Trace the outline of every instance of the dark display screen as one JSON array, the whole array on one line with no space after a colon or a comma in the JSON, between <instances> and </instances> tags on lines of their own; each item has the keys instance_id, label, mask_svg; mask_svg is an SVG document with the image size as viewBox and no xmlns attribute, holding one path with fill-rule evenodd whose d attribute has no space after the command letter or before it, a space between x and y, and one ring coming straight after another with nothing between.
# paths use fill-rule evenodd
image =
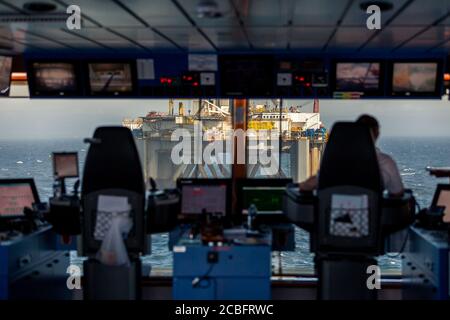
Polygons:
<instances>
[{"instance_id":1,"label":"dark display screen","mask_svg":"<svg viewBox=\"0 0 450 320\"><path fill-rule=\"evenodd\" d=\"M225 55L219 57L221 94L224 96L250 96L257 97L270 96L274 94L274 61L272 56L260 55L262 56L248 55Z\"/></svg>"}]
</instances>

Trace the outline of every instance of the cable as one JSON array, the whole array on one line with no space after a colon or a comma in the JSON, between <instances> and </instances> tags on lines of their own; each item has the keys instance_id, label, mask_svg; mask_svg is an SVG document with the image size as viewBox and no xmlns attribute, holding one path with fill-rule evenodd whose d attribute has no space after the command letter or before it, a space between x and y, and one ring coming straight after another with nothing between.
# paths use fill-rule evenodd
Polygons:
<instances>
[{"instance_id":1,"label":"cable","mask_svg":"<svg viewBox=\"0 0 450 320\"><path fill-rule=\"evenodd\" d=\"M278 251L278 264L279 274L281 277L283 273L282 266L282 255L281 251Z\"/></svg>"},{"instance_id":2,"label":"cable","mask_svg":"<svg viewBox=\"0 0 450 320\"><path fill-rule=\"evenodd\" d=\"M400 256L403 252L406 246L407 241L409 237L409 233L407 230L406 235L404 241L398 253L397 253L393 255L386 254L387 257L390 258L396 258Z\"/></svg>"},{"instance_id":3,"label":"cable","mask_svg":"<svg viewBox=\"0 0 450 320\"><path fill-rule=\"evenodd\" d=\"M418 201L414 198L415 205L418 210L416 211L419 212L421 211L420 203L419 205Z\"/></svg>"},{"instance_id":4,"label":"cable","mask_svg":"<svg viewBox=\"0 0 450 320\"><path fill-rule=\"evenodd\" d=\"M210 281L209 275L212 271L215 264L210 264L209 268L208 269L204 275L199 277L194 278L194 279L192 282L192 286L195 288L209 288L211 284L211 279ZM208 280L206 282L206 285L201 285L204 280Z\"/></svg>"},{"instance_id":5,"label":"cable","mask_svg":"<svg viewBox=\"0 0 450 320\"><path fill-rule=\"evenodd\" d=\"M398 253L397 253L393 255L386 254L387 257L390 258L396 258L400 256L403 252L406 246L407 241L409 236L409 232L406 232L406 235L403 243ZM416 197L413 197L415 205L418 211L416 212L420 212L421 210L420 204L418 202L415 198Z\"/></svg>"}]
</instances>

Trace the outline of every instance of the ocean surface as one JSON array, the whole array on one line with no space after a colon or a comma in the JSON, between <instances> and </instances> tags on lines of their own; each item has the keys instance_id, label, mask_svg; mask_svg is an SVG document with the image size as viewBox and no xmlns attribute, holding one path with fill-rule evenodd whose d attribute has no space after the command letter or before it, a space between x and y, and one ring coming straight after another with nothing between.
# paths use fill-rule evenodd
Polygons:
<instances>
[{"instance_id":1,"label":"ocean surface","mask_svg":"<svg viewBox=\"0 0 450 320\"><path fill-rule=\"evenodd\" d=\"M425 207L430 204L437 183L448 183L447 179L437 179L429 175L425 170L425 166L450 166L450 138L403 138L397 137L395 138L382 138L378 144L379 148L393 157L397 162L405 186L414 190L415 195L420 206ZM83 168L84 160L88 146L83 143L82 139L56 140L30 140L23 141L0 140L0 178L34 177L42 201L46 201L52 193L52 176L51 153L55 151L79 151L80 168ZM308 234L300 229L296 230L296 252L282 253L281 258L281 265L284 272L312 272L312 257L309 251ZM152 254L144 259L155 268L166 269L171 267L172 258L167 246L168 235L157 235L152 237ZM400 264L398 258L380 257L380 264L384 270L399 270ZM278 271L279 263L278 257L274 257L274 268ZM71 190L74 180L68 182L68 190Z\"/></svg>"}]
</instances>

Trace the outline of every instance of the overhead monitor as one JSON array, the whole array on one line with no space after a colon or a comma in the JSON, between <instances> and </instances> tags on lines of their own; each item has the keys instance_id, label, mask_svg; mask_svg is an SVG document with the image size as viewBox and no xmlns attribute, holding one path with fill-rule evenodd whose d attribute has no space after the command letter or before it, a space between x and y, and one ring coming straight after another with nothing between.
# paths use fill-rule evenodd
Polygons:
<instances>
[{"instance_id":1,"label":"overhead monitor","mask_svg":"<svg viewBox=\"0 0 450 320\"><path fill-rule=\"evenodd\" d=\"M0 218L11 218L24 216L24 207L30 207L31 209L33 203L40 203L39 198L35 184L33 179L0 179Z\"/></svg>"},{"instance_id":2,"label":"overhead monitor","mask_svg":"<svg viewBox=\"0 0 450 320\"><path fill-rule=\"evenodd\" d=\"M30 94L36 96L69 96L78 95L80 92L80 87L76 63L68 62L33 62L31 65L31 74L29 78L30 86Z\"/></svg>"},{"instance_id":3,"label":"overhead monitor","mask_svg":"<svg viewBox=\"0 0 450 320\"><path fill-rule=\"evenodd\" d=\"M53 155L53 171L54 177L61 178L71 178L79 176L78 163L78 156L77 152L54 152Z\"/></svg>"},{"instance_id":4,"label":"overhead monitor","mask_svg":"<svg viewBox=\"0 0 450 320\"><path fill-rule=\"evenodd\" d=\"M135 71L131 62L115 62L111 63L88 63L89 85L89 91L91 95L106 96L132 95L135 91Z\"/></svg>"},{"instance_id":5,"label":"overhead monitor","mask_svg":"<svg viewBox=\"0 0 450 320\"><path fill-rule=\"evenodd\" d=\"M4 56L0 56L0 96L7 96L9 95L10 85L11 76L12 62L12 57Z\"/></svg>"},{"instance_id":6,"label":"overhead monitor","mask_svg":"<svg viewBox=\"0 0 450 320\"><path fill-rule=\"evenodd\" d=\"M361 92L365 95L375 95L380 94L381 88L381 62L337 62L335 73L336 73L334 90L341 92Z\"/></svg>"},{"instance_id":7,"label":"overhead monitor","mask_svg":"<svg viewBox=\"0 0 450 320\"><path fill-rule=\"evenodd\" d=\"M198 215L204 212L218 214L225 216L228 212L230 199L230 183L224 179L182 179L179 183L181 194L181 214L185 216L194 215Z\"/></svg>"},{"instance_id":8,"label":"overhead monitor","mask_svg":"<svg viewBox=\"0 0 450 320\"><path fill-rule=\"evenodd\" d=\"M438 84L439 64L436 62L394 62L392 70L392 95L409 96L439 95Z\"/></svg>"},{"instance_id":9,"label":"overhead monitor","mask_svg":"<svg viewBox=\"0 0 450 320\"><path fill-rule=\"evenodd\" d=\"M443 207L444 212L443 210L444 215L443 220L446 223L450 223L450 185L443 184L439 184L435 192L432 204L432 207Z\"/></svg>"},{"instance_id":10,"label":"overhead monitor","mask_svg":"<svg viewBox=\"0 0 450 320\"><path fill-rule=\"evenodd\" d=\"M243 201L243 207L242 214L248 214L248 209L251 205L255 205L258 214L283 214L282 207L283 197L285 193L286 187L280 187L260 186L258 187L243 187L242 193Z\"/></svg>"},{"instance_id":11,"label":"overhead monitor","mask_svg":"<svg viewBox=\"0 0 450 320\"><path fill-rule=\"evenodd\" d=\"M231 96L258 97L264 97L274 95L275 77L274 69L275 63L272 55L222 55L219 56L220 78L221 93L222 97Z\"/></svg>"}]
</instances>

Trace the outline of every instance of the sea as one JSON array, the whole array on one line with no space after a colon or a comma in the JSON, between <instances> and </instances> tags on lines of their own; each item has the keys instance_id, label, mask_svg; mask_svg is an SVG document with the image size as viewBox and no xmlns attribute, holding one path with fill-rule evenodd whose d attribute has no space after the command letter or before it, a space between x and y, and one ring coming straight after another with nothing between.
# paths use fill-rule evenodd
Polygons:
<instances>
[{"instance_id":1,"label":"sea","mask_svg":"<svg viewBox=\"0 0 450 320\"><path fill-rule=\"evenodd\" d=\"M405 186L413 190L419 205L423 208L430 205L434 192L437 183L448 183L448 179L435 179L424 169L428 166L450 166L450 138L434 137L383 137L377 144L380 149L393 157L396 161ZM55 151L77 151L79 154L80 168L83 168L84 161L88 146L83 143L82 139L72 139L30 140L0 140L0 178L34 177L42 201L46 201L52 193L52 174L51 153ZM313 273L313 257L309 250L309 237L308 233L298 228L296 232L296 252L284 252L273 256L274 269L288 274L295 273ZM172 255L168 248L168 234L152 235L152 248L151 255L144 257L146 263L150 263L155 270L170 270L172 263ZM399 271L401 265L397 254L391 253L379 258L379 263L383 271L390 272ZM68 183L68 191L72 188L74 182L72 178Z\"/></svg>"}]
</instances>

